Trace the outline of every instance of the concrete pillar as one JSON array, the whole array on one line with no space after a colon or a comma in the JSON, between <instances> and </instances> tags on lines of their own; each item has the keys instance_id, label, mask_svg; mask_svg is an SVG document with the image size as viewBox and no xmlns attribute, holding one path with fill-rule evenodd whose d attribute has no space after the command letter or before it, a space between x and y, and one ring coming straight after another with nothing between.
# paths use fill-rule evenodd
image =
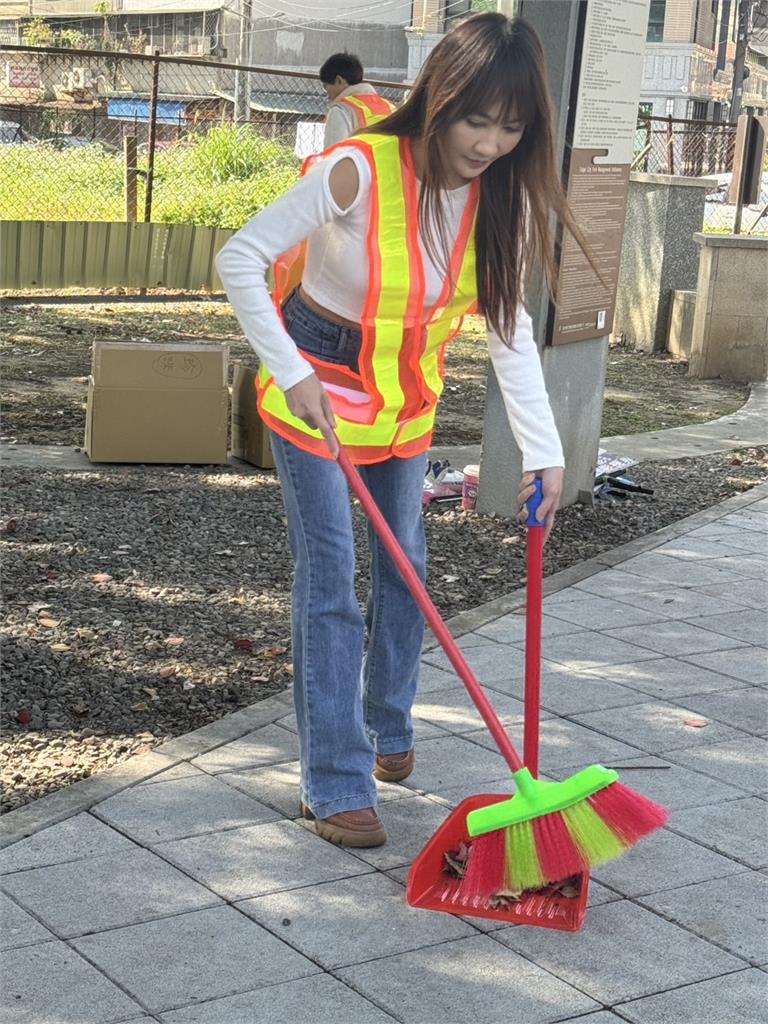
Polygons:
<instances>
[{"instance_id":1,"label":"concrete pillar","mask_svg":"<svg viewBox=\"0 0 768 1024\"><path fill-rule=\"evenodd\" d=\"M699 265L699 249L694 240L694 234L703 228L706 193L716 189L716 180L635 173L631 175L613 331L638 351L664 351L667 334L672 293L676 290L695 290Z\"/></svg>"},{"instance_id":2,"label":"concrete pillar","mask_svg":"<svg viewBox=\"0 0 768 1024\"><path fill-rule=\"evenodd\" d=\"M768 373L768 238L759 236L706 234L700 233L693 236L700 249L700 259L689 373L690 377L703 378L721 377L743 381L763 381Z\"/></svg>"},{"instance_id":3,"label":"concrete pillar","mask_svg":"<svg viewBox=\"0 0 768 1024\"><path fill-rule=\"evenodd\" d=\"M602 408L602 394L607 356L607 338L543 349L542 358L545 378L556 421L563 443L568 470L564 504L575 502L592 482ZM493 370L490 366L483 437L483 450L477 508L482 513L512 517L517 511L516 495L522 469L521 456L512 435ZM523 1L518 12L537 29L544 46L549 76L549 84L556 110L556 145L558 161L563 159L569 99L576 43L579 4L563 0L545 0L538 2ZM550 301L545 289L539 289L528 301L539 346L543 346Z\"/></svg>"},{"instance_id":4,"label":"concrete pillar","mask_svg":"<svg viewBox=\"0 0 768 1024\"><path fill-rule=\"evenodd\" d=\"M566 468L563 504L591 499L601 422L608 339L606 335L573 342L545 347L550 311L549 296L544 288L529 293L528 304L542 356L545 380L565 452ZM573 82L577 60L577 47L581 47L580 13L585 4L564 0L521 0L518 13L532 24L542 39L556 114L555 140L558 162L563 163L569 120L569 104L576 91ZM480 512L510 517L517 514L516 496L521 470L521 457L511 433L498 387L491 368L489 376L483 439L483 450L477 507ZM622 82L625 92L604 94L624 97L622 114L612 113L616 119L605 132L605 152L615 155L606 162L628 168L631 157L631 140L642 71L644 32L638 34L636 60L625 62L626 69L637 76L635 99L633 81ZM584 138L593 136L604 122L596 122L586 102L580 116L585 122L592 116L590 131L581 130ZM590 84L590 102L594 102L595 88ZM602 22L596 29L609 32ZM618 144L607 140L621 138L627 136ZM593 42L593 55L599 45Z\"/></svg>"}]
</instances>

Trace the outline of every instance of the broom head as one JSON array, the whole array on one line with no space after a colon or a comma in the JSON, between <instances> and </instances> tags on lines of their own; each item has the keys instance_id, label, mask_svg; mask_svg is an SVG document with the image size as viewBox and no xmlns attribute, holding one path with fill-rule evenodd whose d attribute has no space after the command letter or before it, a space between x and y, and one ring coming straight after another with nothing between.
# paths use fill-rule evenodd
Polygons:
<instances>
[{"instance_id":1,"label":"broom head","mask_svg":"<svg viewBox=\"0 0 768 1024\"><path fill-rule=\"evenodd\" d=\"M470 811L467 822L468 832L474 838L465 876L461 882L460 898L475 902L486 900L501 889L521 890L537 888L593 868L624 854L641 838L662 826L667 819L667 810L618 782L617 772L594 765L561 782L543 782L532 778L526 768L512 774L519 789L512 798Z\"/></svg>"}]
</instances>

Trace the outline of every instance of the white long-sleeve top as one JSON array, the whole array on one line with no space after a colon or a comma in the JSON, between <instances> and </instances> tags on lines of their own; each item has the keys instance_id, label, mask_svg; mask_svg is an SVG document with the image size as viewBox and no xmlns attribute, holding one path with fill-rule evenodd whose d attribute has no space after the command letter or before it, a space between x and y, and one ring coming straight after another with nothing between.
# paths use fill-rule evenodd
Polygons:
<instances>
[{"instance_id":1,"label":"white long-sleeve top","mask_svg":"<svg viewBox=\"0 0 768 1024\"><path fill-rule=\"evenodd\" d=\"M327 148L350 137L359 127L355 111L341 101L347 97L353 96L377 94L375 88L367 83L362 82L347 87L340 93L330 105L324 129L324 148Z\"/></svg>"},{"instance_id":2,"label":"white long-sleeve top","mask_svg":"<svg viewBox=\"0 0 768 1024\"><path fill-rule=\"evenodd\" d=\"M289 191L247 223L218 253L215 264L235 313L249 343L284 392L314 372L283 326L268 291L267 273L279 255L307 239L306 262L302 282L303 288L319 305L352 322L360 322L368 285L368 265L366 241L370 209L371 178L367 163L355 147L341 147L322 160ZM521 450L524 471L564 465L562 448L548 399L530 317L521 306L512 338L507 345L494 331L488 330L488 347L513 434ZM354 202L344 211L337 206L330 191L329 178L333 164L347 156L355 161L360 183ZM468 187L443 193L448 235L451 243L457 232L469 191ZM442 290L443 277L422 240L421 246L425 275L425 309L436 302Z\"/></svg>"}]
</instances>

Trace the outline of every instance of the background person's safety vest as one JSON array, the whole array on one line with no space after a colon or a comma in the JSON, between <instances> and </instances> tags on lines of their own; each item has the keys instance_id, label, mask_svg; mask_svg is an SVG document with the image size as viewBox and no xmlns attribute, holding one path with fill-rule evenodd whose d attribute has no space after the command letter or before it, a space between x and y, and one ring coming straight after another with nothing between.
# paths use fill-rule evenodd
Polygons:
<instances>
[{"instance_id":1,"label":"background person's safety vest","mask_svg":"<svg viewBox=\"0 0 768 1024\"><path fill-rule=\"evenodd\" d=\"M424 306L425 278L418 226L418 188L409 138L369 134L339 143L359 149L371 170L370 220L367 238L369 278L361 321L362 341L357 372L302 352L327 390L336 417L338 437L357 463L374 463L395 456L408 457L428 451L438 400L444 385L444 349L476 302L475 224L480 182L473 181L449 262L449 269L438 301L429 307ZM260 415L273 430L306 451L330 458L323 436L290 412L284 395L263 363L257 379ZM275 284L273 297L279 313L282 302L302 280L304 246L300 244L279 258L274 267Z\"/></svg>"},{"instance_id":2,"label":"background person's safety vest","mask_svg":"<svg viewBox=\"0 0 768 1024\"><path fill-rule=\"evenodd\" d=\"M337 104L344 104L352 109L356 118L356 130L370 127L385 117L395 109L395 104L375 93L370 94L352 95L337 100Z\"/></svg>"}]
</instances>

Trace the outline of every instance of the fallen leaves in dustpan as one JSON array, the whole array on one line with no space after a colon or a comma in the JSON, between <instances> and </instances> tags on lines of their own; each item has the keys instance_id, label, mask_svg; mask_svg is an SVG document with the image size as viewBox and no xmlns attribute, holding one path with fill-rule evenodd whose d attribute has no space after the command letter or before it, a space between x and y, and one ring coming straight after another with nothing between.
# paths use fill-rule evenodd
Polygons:
<instances>
[{"instance_id":1,"label":"fallen leaves in dustpan","mask_svg":"<svg viewBox=\"0 0 768 1024\"><path fill-rule=\"evenodd\" d=\"M578 876L572 876L555 883L539 888L515 891L506 889L500 891L489 898L488 905L491 909L498 909L508 906L512 903L519 902L525 897L531 895L552 896L559 895L569 899L576 899L580 894L580 880ZM452 879L461 879L465 876L471 845L461 842L458 848L449 851L444 854L445 873Z\"/></svg>"}]
</instances>

